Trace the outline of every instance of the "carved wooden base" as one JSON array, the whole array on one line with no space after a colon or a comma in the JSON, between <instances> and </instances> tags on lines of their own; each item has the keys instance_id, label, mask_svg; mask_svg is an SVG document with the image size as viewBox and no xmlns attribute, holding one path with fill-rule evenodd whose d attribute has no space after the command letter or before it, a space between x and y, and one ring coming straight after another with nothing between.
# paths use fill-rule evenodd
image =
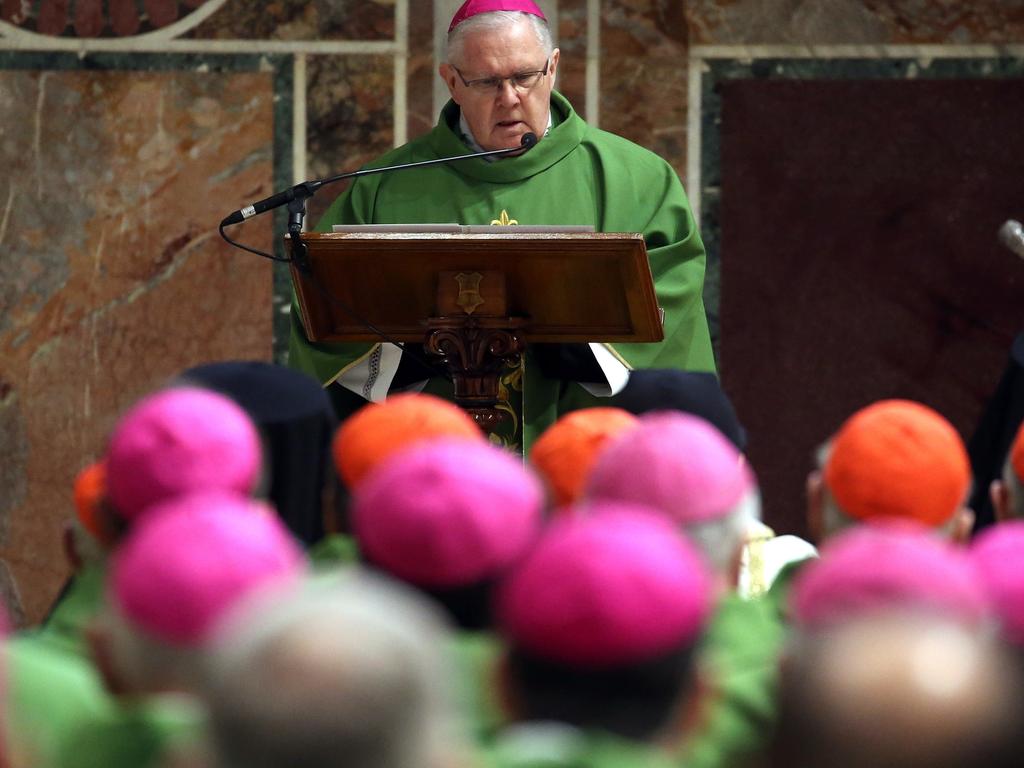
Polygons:
<instances>
[{"instance_id":1,"label":"carved wooden base","mask_svg":"<svg viewBox=\"0 0 1024 768\"><path fill-rule=\"evenodd\" d=\"M464 315L461 316L433 318L428 321L429 330L424 345L427 352L446 366L452 377L455 393L455 402L467 411L485 432L491 433L507 415L495 407L498 401L501 372L508 367L518 365L525 343L519 330L526 322L519 318Z\"/></svg>"}]
</instances>

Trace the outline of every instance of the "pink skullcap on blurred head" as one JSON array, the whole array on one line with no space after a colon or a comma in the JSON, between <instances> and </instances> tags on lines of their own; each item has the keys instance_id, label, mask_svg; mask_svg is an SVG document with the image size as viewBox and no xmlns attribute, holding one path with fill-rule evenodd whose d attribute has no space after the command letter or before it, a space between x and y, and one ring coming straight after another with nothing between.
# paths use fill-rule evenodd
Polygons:
<instances>
[{"instance_id":1,"label":"pink skullcap on blurred head","mask_svg":"<svg viewBox=\"0 0 1024 768\"><path fill-rule=\"evenodd\" d=\"M698 417L678 412L657 412L641 417L639 425L614 441L601 453L588 479L585 495L588 499L633 502L646 505L665 513L674 521L685 524L709 521L725 515L756 487L753 474L733 444L708 422Z\"/></svg>"},{"instance_id":2,"label":"pink skullcap on blurred head","mask_svg":"<svg viewBox=\"0 0 1024 768\"><path fill-rule=\"evenodd\" d=\"M965 554L920 525L902 521L854 526L832 537L822 550L820 559L810 562L796 575L791 594L791 606L795 621L809 628L819 628L845 620L896 609L922 610L938 612L947 617L973 624L980 622L987 614L987 601Z\"/></svg>"},{"instance_id":3,"label":"pink skullcap on blurred head","mask_svg":"<svg viewBox=\"0 0 1024 768\"><path fill-rule=\"evenodd\" d=\"M387 459L358 486L352 500L353 525L360 546L370 561L405 581L428 587L465 586L497 576L520 559L535 539L540 529L544 496L539 480L523 466L522 460L484 442L440 439L422 442Z\"/></svg>"},{"instance_id":4,"label":"pink skullcap on blurred head","mask_svg":"<svg viewBox=\"0 0 1024 768\"><path fill-rule=\"evenodd\" d=\"M173 646L198 646L204 642L227 611L255 590L296 577L303 570L304 554L268 505L227 492L207 492L178 498L153 508L134 527L112 558L109 586L111 603L126 620L151 638Z\"/></svg>"},{"instance_id":5,"label":"pink skullcap on blurred head","mask_svg":"<svg viewBox=\"0 0 1024 768\"><path fill-rule=\"evenodd\" d=\"M391 455L420 441L443 437L457 438L486 443L486 438L469 415L454 404L435 396L423 394L400 394L388 398L383 402L366 405L346 420L335 434L332 447L334 462L342 479L350 489L354 489L370 472Z\"/></svg>"},{"instance_id":6,"label":"pink skullcap on blurred head","mask_svg":"<svg viewBox=\"0 0 1024 768\"><path fill-rule=\"evenodd\" d=\"M612 407L599 407L573 411L561 417L536 440L530 451L529 460L547 482L556 505L561 506L572 504L581 498L586 481L601 451L606 448L610 441L638 424L638 418L624 410Z\"/></svg>"},{"instance_id":7,"label":"pink skullcap on blurred head","mask_svg":"<svg viewBox=\"0 0 1024 768\"><path fill-rule=\"evenodd\" d=\"M1005 638L1015 645L1024 646L1024 570L1021 566L1021 559L1024 554L1024 521L1014 520L998 524L983 531L974 541L970 550L970 557L991 603Z\"/></svg>"},{"instance_id":8,"label":"pink skullcap on blurred head","mask_svg":"<svg viewBox=\"0 0 1024 768\"><path fill-rule=\"evenodd\" d=\"M499 591L496 613L506 641L539 658L580 667L620 666L654 659L695 643L711 610L711 583L698 554L665 518L645 508L625 504L594 504L588 516L562 517L553 522L523 563L515 569Z\"/></svg>"},{"instance_id":9,"label":"pink skullcap on blurred head","mask_svg":"<svg viewBox=\"0 0 1024 768\"><path fill-rule=\"evenodd\" d=\"M185 387L165 390L146 397L125 415L114 430L107 455L107 496L117 513L126 520L132 520L152 505L187 493L221 489L247 495L253 490L261 468L261 443L255 427L242 409L226 397L206 390Z\"/></svg>"},{"instance_id":10,"label":"pink skullcap on blurred head","mask_svg":"<svg viewBox=\"0 0 1024 768\"><path fill-rule=\"evenodd\" d=\"M951 424L937 412L919 403L903 400L880 401L858 411L845 422L832 440L823 475L825 484L843 512L856 519L867 520L888 517L914 520L934 528L946 523L964 502L971 480L969 459L961 438Z\"/></svg>"},{"instance_id":11,"label":"pink skullcap on blurred head","mask_svg":"<svg viewBox=\"0 0 1024 768\"><path fill-rule=\"evenodd\" d=\"M1024 424L1022 424L1011 447L1010 454L1010 463L1017 476L1024 482Z\"/></svg>"},{"instance_id":12,"label":"pink skullcap on blurred head","mask_svg":"<svg viewBox=\"0 0 1024 768\"><path fill-rule=\"evenodd\" d=\"M546 21L546 18L538 5L530 0L466 0L453 16L448 30L449 34L454 28L467 19L480 14L501 11L516 11L536 16Z\"/></svg>"}]
</instances>

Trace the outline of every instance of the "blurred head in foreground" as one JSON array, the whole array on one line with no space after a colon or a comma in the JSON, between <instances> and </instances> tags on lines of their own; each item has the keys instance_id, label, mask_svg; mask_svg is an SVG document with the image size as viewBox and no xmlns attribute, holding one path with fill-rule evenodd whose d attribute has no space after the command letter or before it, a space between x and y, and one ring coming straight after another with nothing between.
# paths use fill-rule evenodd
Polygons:
<instances>
[{"instance_id":1,"label":"blurred head in foreground","mask_svg":"<svg viewBox=\"0 0 1024 768\"><path fill-rule=\"evenodd\" d=\"M382 402L368 404L344 421L335 436L332 446L334 462L340 476L350 490L354 490L365 477L390 456L421 441L444 437L486 442L486 438L470 416L456 405L437 397L424 394L400 394L388 398Z\"/></svg>"},{"instance_id":2,"label":"blurred head in foreground","mask_svg":"<svg viewBox=\"0 0 1024 768\"><path fill-rule=\"evenodd\" d=\"M968 768L1019 765L1022 744L1021 679L1018 668L1008 657L1005 649L989 637L939 615L910 612L867 616L811 634L799 633L783 662L779 728L772 765L788 768Z\"/></svg>"},{"instance_id":3,"label":"blurred head in foreground","mask_svg":"<svg viewBox=\"0 0 1024 768\"><path fill-rule=\"evenodd\" d=\"M712 605L710 580L700 557L675 528L655 512L610 502L587 516L564 517L554 522L528 557L500 589L497 608L500 629L510 648L505 681L512 718L523 721L552 720L584 728L595 728L640 741L668 739L693 685L693 649L700 639Z\"/></svg>"},{"instance_id":4,"label":"blurred head in foreground","mask_svg":"<svg viewBox=\"0 0 1024 768\"><path fill-rule=\"evenodd\" d=\"M1004 639L1019 650L1024 650L1024 568L1021 561L1024 556L1024 520L1005 521L986 529L974 539L970 551L970 557L978 578L989 599Z\"/></svg>"},{"instance_id":5,"label":"blurred head in foreground","mask_svg":"<svg viewBox=\"0 0 1024 768\"><path fill-rule=\"evenodd\" d=\"M108 609L91 632L94 655L112 690L117 693L180 691L195 690L201 670L201 660L217 623L242 599L256 592L296 580L305 569L302 551L269 506L224 492L188 495L154 508L135 526L113 555L108 580Z\"/></svg>"},{"instance_id":6,"label":"blurred head in foreground","mask_svg":"<svg viewBox=\"0 0 1024 768\"><path fill-rule=\"evenodd\" d=\"M530 450L529 461L547 483L553 506L561 507L574 503L581 498L587 478L602 450L613 440L636 425L637 418L623 409L605 407L573 411L561 417L539 437Z\"/></svg>"},{"instance_id":7,"label":"blurred head in foreground","mask_svg":"<svg viewBox=\"0 0 1024 768\"><path fill-rule=\"evenodd\" d=\"M336 426L336 418L327 392L316 379L291 367L259 361L236 360L204 364L184 371L179 378L180 382L213 390L230 398L244 409L257 428L263 442L265 468L260 496L268 498L291 531L309 546L324 536L324 502L332 479L330 445Z\"/></svg>"},{"instance_id":8,"label":"blurred head in foreground","mask_svg":"<svg viewBox=\"0 0 1024 768\"><path fill-rule=\"evenodd\" d=\"M1024 423L1018 431L1005 461L1001 480L993 481L990 491L994 511L997 520L1024 519Z\"/></svg>"},{"instance_id":9,"label":"blurred head in foreground","mask_svg":"<svg viewBox=\"0 0 1024 768\"><path fill-rule=\"evenodd\" d=\"M243 495L251 494L257 483L261 469L262 454L259 436L252 422L242 409L228 398L210 391L188 387L178 387L160 391L143 399L124 415L112 433L106 459L106 497L123 525L130 525L152 506L187 494L208 491L225 491Z\"/></svg>"},{"instance_id":10,"label":"blurred head in foreground","mask_svg":"<svg viewBox=\"0 0 1024 768\"><path fill-rule=\"evenodd\" d=\"M912 521L930 528L956 541L965 541L973 524L973 513L964 506L970 492L971 473L967 453L959 434L944 417L922 404L905 400L887 400L877 402L853 414L822 450L820 470L812 472L808 479L808 523L818 542L849 525L887 518Z\"/></svg>"},{"instance_id":11,"label":"blurred head in foreground","mask_svg":"<svg viewBox=\"0 0 1024 768\"><path fill-rule=\"evenodd\" d=\"M455 439L438 439L419 443L388 458L359 485L352 498L352 524L363 556L367 562L432 595L446 608L455 622L466 630L491 626L490 606L492 585L524 556L539 534L545 497L540 482L518 457L484 442Z\"/></svg>"},{"instance_id":12,"label":"blurred head in foreground","mask_svg":"<svg viewBox=\"0 0 1024 768\"><path fill-rule=\"evenodd\" d=\"M908 523L889 522L864 525L844 531L831 538L822 549L820 558L807 564L795 577L790 595L790 608L794 623L805 629L818 629L862 617L897 610L913 610L940 615L972 627L980 627L989 617L988 601L964 551L935 536L926 528Z\"/></svg>"},{"instance_id":13,"label":"blurred head in foreground","mask_svg":"<svg viewBox=\"0 0 1024 768\"><path fill-rule=\"evenodd\" d=\"M361 571L307 581L300 591L258 599L245 605L225 626L212 659L206 694L218 764L226 768L290 768L297 765L306 768L438 768L454 764L462 748L452 729L452 712L445 685L451 676L441 649L445 638L442 622L429 604L397 584Z\"/></svg>"},{"instance_id":14,"label":"blurred head in foreground","mask_svg":"<svg viewBox=\"0 0 1024 768\"><path fill-rule=\"evenodd\" d=\"M702 418L683 413L661 412L641 416L637 426L618 438L600 454L588 479L584 498L595 501L617 501L645 505L660 512L681 529L701 551L722 586L734 586L740 555L751 523L760 518L760 501L754 476L739 451L714 427Z\"/></svg>"}]
</instances>

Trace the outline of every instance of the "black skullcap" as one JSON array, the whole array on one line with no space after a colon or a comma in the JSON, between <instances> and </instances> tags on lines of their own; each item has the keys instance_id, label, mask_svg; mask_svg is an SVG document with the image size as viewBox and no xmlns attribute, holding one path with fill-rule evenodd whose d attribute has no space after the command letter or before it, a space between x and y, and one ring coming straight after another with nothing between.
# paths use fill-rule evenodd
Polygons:
<instances>
[{"instance_id":1,"label":"black skullcap","mask_svg":"<svg viewBox=\"0 0 1024 768\"><path fill-rule=\"evenodd\" d=\"M713 373L674 370L644 369L633 371L625 388L617 395L611 398L609 404L637 414L661 410L676 410L695 415L705 419L721 431L741 452L746 446L746 433L739 422L732 404Z\"/></svg>"}]
</instances>

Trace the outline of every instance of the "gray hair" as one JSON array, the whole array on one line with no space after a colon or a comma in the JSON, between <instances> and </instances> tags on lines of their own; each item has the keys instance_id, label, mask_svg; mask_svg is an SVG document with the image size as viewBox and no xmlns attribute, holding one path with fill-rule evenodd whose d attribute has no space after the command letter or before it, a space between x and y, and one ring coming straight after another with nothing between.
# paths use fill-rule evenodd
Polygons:
<instances>
[{"instance_id":1,"label":"gray hair","mask_svg":"<svg viewBox=\"0 0 1024 768\"><path fill-rule=\"evenodd\" d=\"M100 626L109 639L110 661L121 685L125 687L127 693L155 693L173 691L196 693L200 688L204 671L202 663L203 649L189 646L177 647L150 636L127 618L112 603L99 618Z\"/></svg>"},{"instance_id":2,"label":"gray hair","mask_svg":"<svg viewBox=\"0 0 1024 768\"><path fill-rule=\"evenodd\" d=\"M1008 457L1004 466L1003 474L1003 478L1009 498L1009 507L1011 516L1016 519L1024 518L1024 484L1014 469Z\"/></svg>"},{"instance_id":3,"label":"gray hair","mask_svg":"<svg viewBox=\"0 0 1024 768\"><path fill-rule=\"evenodd\" d=\"M462 59L464 40L469 34L482 31L495 32L504 30L525 20L529 23L540 45L548 56L555 50L552 37L547 21L535 15L516 11L493 11L472 16L459 24L448 34L445 55L446 62L451 63Z\"/></svg>"},{"instance_id":4,"label":"gray hair","mask_svg":"<svg viewBox=\"0 0 1024 768\"><path fill-rule=\"evenodd\" d=\"M445 628L435 612L417 596L403 588L359 571L310 580L299 593L251 604L228 625L217 650L211 656L206 696L210 714L212 736L220 767L279 768L286 766L364 768L423 768L436 765L453 750L451 706L444 683L450 676L442 656Z\"/></svg>"},{"instance_id":5,"label":"gray hair","mask_svg":"<svg viewBox=\"0 0 1024 768\"><path fill-rule=\"evenodd\" d=\"M682 529L687 538L698 547L715 573L726 576L737 555L746 542L751 523L760 520L761 516L760 496L756 489L749 492L725 515L710 521L683 525Z\"/></svg>"}]
</instances>

